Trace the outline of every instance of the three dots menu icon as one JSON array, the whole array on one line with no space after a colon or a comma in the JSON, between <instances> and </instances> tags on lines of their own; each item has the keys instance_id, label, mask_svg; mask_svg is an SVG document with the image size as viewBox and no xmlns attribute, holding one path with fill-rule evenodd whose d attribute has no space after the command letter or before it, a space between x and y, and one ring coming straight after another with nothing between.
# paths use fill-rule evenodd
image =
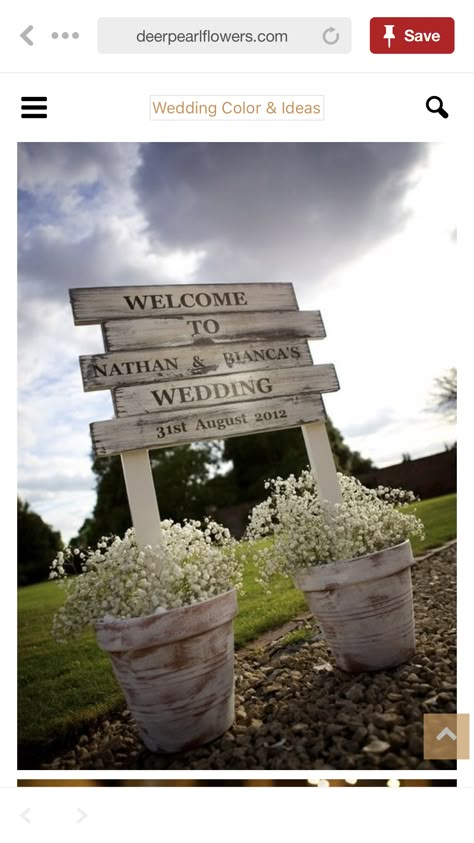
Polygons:
<instances>
[{"instance_id":1,"label":"three dots menu icon","mask_svg":"<svg viewBox=\"0 0 474 843\"><path fill-rule=\"evenodd\" d=\"M47 96L21 96L21 117L26 118L47 119Z\"/></svg>"}]
</instances>

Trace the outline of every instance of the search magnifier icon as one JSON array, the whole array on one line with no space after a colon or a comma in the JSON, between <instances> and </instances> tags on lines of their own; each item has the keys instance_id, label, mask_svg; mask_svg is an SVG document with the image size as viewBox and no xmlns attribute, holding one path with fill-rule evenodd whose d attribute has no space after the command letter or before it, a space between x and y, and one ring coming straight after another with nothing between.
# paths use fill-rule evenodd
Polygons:
<instances>
[{"instance_id":1,"label":"search magnifier icon","mask_svg":"<svg viewBox=\"0 0 474 843\"><path fill-rule=\"evenodd\" d=\"M443 104L443 100L438 96L430 96L426 101L426 106L427 110L431 113L436 113L440 114L444 119L448 118L449 114L444 108Z\"/></svg>"}]
</instances>

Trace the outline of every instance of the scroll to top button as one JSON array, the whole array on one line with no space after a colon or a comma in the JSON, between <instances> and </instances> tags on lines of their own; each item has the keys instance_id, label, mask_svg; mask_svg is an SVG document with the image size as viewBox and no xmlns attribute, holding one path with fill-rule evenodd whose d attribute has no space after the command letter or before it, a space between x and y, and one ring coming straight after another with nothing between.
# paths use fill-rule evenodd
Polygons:
<instances>
[{"instance_id":1,"label":"scroll to top button","mask_svg":"<svg viewBox=\"0 0 474 843\"><path fill-rule=\"evenodd\" d=\"M443 714L424 714L424 759L469 759L469 714Z\"/></svg>"}]
</instances>

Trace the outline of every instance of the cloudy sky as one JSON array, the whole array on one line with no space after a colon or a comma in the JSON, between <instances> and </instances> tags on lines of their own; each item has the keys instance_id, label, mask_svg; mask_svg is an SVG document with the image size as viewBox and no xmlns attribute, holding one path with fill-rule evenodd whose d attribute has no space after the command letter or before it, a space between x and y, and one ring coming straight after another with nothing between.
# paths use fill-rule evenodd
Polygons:
<instances>
[{"instance_id":1,"label":"cloudy sky","mask_svg":"<svg viewBox=\"0 0 474 843\"><path fill-rule=\"evenodd\" d=\"M312 345L315 362L334 362L342 389L325 400L328 412L349 443L380 466L400 461L403 452L415 457L436 452L455 439L454 429L427 409L434 379L456 363L453 281L455 212L450 185L450 149L440 145L394 143L366 144L41 144L19 145L19 494L67 539L74 535L95 504L94 477L91 471L89 422L112 417L109 393L83 393L77 356L103 350L99 326L74 327L68 294L69 287L133 284L292 281L301 309L321 309L328 338Z\"/></svg>"}]
</instances>

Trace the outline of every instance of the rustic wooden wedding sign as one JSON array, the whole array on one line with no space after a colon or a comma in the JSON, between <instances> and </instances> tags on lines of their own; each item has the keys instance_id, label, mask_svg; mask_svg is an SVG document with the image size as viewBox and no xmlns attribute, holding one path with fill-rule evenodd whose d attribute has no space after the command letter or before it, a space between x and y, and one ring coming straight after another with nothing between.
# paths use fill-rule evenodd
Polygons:
<instances>
[{"instance_id":1,"label":"rustic wooden wedding sign","mask_svg":"<svg viewBox=\"0 0 474 843\"><path fill-rule=\"evenodd\" d=\"M299 311L292 283L264 283L80 288L69 290L75 325L101 324L106 353L79 357L85 391L111 389L116 418L90 424L95 456L121 455L132 520L140 546L161 544L162 540L160 521L148 450L200 441L301 426L311 467L323 499L337 504L342 499L325 424L326 416L321 394L340 388L333 364L314 365L307 340L325 338L325 331L319 311Z\"/></svg>"}]
</instances>

